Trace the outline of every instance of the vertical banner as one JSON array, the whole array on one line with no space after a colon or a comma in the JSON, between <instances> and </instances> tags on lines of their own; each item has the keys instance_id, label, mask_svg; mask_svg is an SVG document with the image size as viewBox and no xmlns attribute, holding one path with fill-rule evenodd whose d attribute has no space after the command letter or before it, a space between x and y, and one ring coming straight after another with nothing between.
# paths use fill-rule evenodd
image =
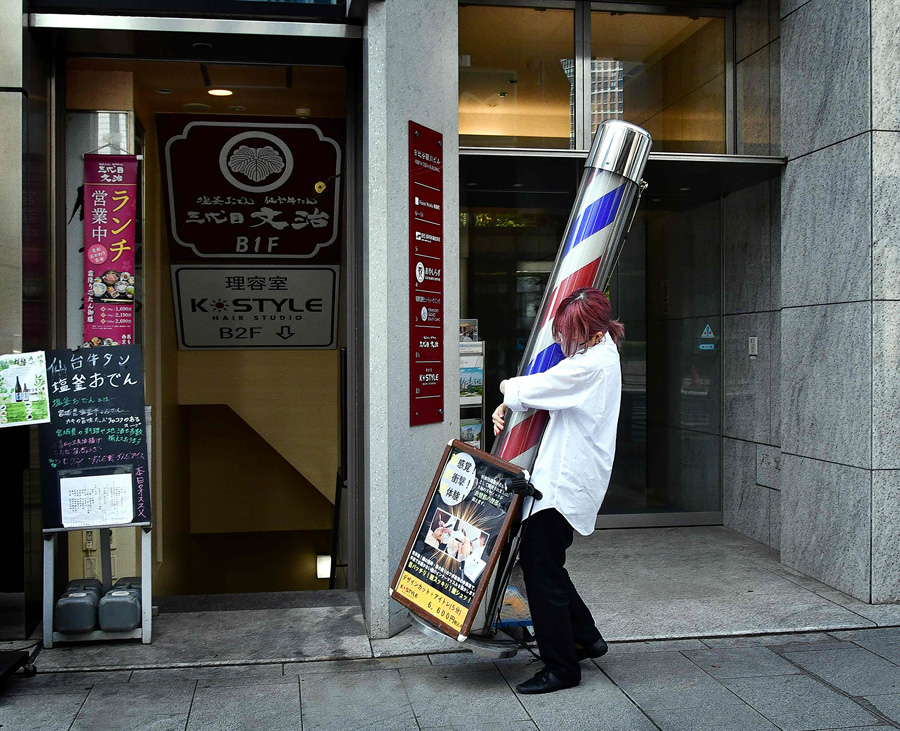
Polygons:
<instances>
[{"instance_id":1,"label":"vertical banner","mask_svg":"<svg viewBox=\"0 0 900 731\"><path fill-rule=\"evenodd\" d=\"M410 121L409 126L409 288L410 368L410 426L443 422L443 420L443 226L443 158L441 134Z\"/></svg>"},{"instance_id":2,"label":"vertical banner","mask_svg":"<svg viewBox=\"0 0 900 731\"><path fill-rule=\"evenodd\" d=\"M84 156L84 345L89 346L132 344L134 340L135 248L137 184L137 157L129 155L102 155L90 154Z\"/></svg>"}]
</instances>

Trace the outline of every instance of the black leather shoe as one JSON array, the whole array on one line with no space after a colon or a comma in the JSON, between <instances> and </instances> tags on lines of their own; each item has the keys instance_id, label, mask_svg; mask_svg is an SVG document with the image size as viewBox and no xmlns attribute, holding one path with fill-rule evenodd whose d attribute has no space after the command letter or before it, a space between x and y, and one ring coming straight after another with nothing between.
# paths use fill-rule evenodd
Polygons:
<instances>
[{"instance_id":1,"label":"black leather shoe","mask_svg":"<svg viewBox=\"0 0 900 731\"><path fill-rule=\"evenodd\" d=\"M532 679L516 685L516 690L523 694L538 694L554 692L563 689L573 687L578 685L580 681L564 681L560 679L551 672L543 667Z\"/></svg>"},{"instance_id":2,"label":"black leather shoe","mask_svg":"<svg viewBox=\"0 0 900 731\"><path fill-rule=\"evenodd\" d=\"M587 647L582 647L576 646L576 656L579 662L589 658L597 658L601 657L607 653L609 648L608 645L601 636L597 641Z\"/></svg>"}]
</instances>

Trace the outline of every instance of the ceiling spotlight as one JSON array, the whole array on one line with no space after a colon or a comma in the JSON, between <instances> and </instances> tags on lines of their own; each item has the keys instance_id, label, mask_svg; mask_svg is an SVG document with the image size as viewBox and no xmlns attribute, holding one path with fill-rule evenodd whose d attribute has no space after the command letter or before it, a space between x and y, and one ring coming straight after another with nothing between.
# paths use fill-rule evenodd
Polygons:
<instances>
[{"instance_id":1,"label":"ceiling spotlight","mask_svg":"<svg viewBox=\"0 0 900 731\"><path fill-rule=\"evenodd\" d=\"M311 109L307 108L295 108L295 114L296 116L303 119L307 119L311 117L312 113Z\"/></svg>"},{"instance_id":2,"label":"ceiling spotlight","mask_svg":"<svg viewBox=\"0 0 900 731\"><path fill-rule=\"evenodd\" d=\"M247 108L248 107L239 105L229 106L229 110L235 112L243 112L247 110Z\"/></svg>"},{"instance_id":3,"label":"ceiling spotlight","mask_svg":"<svg viewBox=\"0 0 900 731\"><path fill-rule=\"evenodd\" d=\"M163 88L158 88L157 90L156 88L156 93L163 95L168 95L173 93L173 89Z\"/></svg>"},{"instance_id":4,"label":"ceiling spotlight","mask_svg":"<svg viewBox=\"0 0 900 731\"><path fill-rule=\"evenodd\" d=\"M183 108L196 111L201 111L210 110L212 107L208 104L195 102L183 104Z\"/></svg>"},{"instance_id":5,"label":"ceiling spotlight","mask_svg":"<svg viewBox=\"0 0 900 731\"><path fill-rule=\"evenodd\" d=\"M662 199L660 198L654 198L650 200L655 203L661 202Z\"/></svg>"},{"instance_id":6,"label":"ceiling spotlight","mask_svg":"<svg viewBox=\"0 0 900 731\"><path fill-rule=\"evenodd\" d=\"M498 92L498 96L503 97L504 97L508 96L508 92L504 91L500 91L502 92Z\"/></svg>"},{"instance_id":7,"label":"ceiling spotlight","mask_svg":"<svg viewBox=\"0 0 900 731\"><path fill-rule=\"evenodd\" d=\"M521 183L516 183L511 186L514 188L521 188L525 186Z\"/></svg>"},{"instance_id":8,"label":"ceiling spotlight","mask_svg":"<svg viewBox=\"0 0 900 731\"><path fill-rule=\"evenodd\" d=\"M468 187L476 187L477 185L477 183L473 182L470 182L466 183L467 188Z\"/></svg>"},{"instance_id":9,"label":"ceiling spotlight","mask_svg":"<svg viewBox=\"0 0 900 731\"><path fill-rule=\"evenodd\" d=\"M512 84L511 85L519 83L517 79L510 79L509 81L508 79L508 84Z\"/></svg>"},{"instance_id":10,"label":"ceiling spotlight","mask_svg":"<svg viewBox=\"0 0 900 731\"><path fill-rule=\"evenodd\" d=\"M497 106L497 103L489 103L487 106L491 108L493 108Z\"/></svg>"},{"instance_id":11,"label":"ceiling spotlight","mask_svg":"<svg viewBox=\"0 0 900 731\"><path fill-rule=\"evenodd\" d=\"M201 50L203 51L210 50L213 48L212 44L205 42L197 42L192 44L195 50Z\"/></svg>"},{"instance_id":12,"label":"ceiling spotlight","mask_svg":"<svg viewBox=\"0 0 900 731\"><path fill-rule=\"evenodd\" d=\"M681 187L680 186L679 191L685 192L690 190L690 187Z\"/></svg>"},{"instance_id":13,"label":"ceiling spotlight","mask_svg":"<svg viewBox=\"0 0 900 731\"><path fill-rule=\"evenodd\" d=\"M230 96L234 93L230 90L221 88L208 89L208 94L214 96L221 97L225 97Z\"/></svg>"}]
</instances>

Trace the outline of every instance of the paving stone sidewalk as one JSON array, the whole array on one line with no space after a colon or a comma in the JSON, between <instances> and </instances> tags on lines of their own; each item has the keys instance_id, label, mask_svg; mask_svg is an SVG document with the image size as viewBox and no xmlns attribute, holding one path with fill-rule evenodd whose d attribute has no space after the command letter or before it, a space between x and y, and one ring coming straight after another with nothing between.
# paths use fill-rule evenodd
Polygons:
<instances>
[{"instance_id":1,"label":"paving stone sidewalk","mask_svg":"<svg viewBox=\"0 0 900 731\"><path fill-rule=\"evenodd\" d=\"M39 673L35 678L15 677L0 687L0 727L1 731L138 729L307 731L361 729L467 729L549 729L619 731L796 731L900 728L900 627L812 633L616 643L606 657L583 664L583 680L579 687L543 696L520 696L512 687L533 674L540 665L527 652L507 661L486 662L467 652L398 655L368 659L139 670Z\"/></svg>"}]
</instances>

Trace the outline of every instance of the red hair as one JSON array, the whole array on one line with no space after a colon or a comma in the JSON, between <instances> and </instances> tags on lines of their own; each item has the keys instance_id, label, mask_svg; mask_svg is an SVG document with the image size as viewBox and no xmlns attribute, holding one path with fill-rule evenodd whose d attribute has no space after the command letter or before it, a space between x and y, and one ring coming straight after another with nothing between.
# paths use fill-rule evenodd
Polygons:
<instances>
[{"instance_id":1,"label":"red hair","mask_svg":"<svg viewBox=\"0 0 900 731\"><path fill-rule=\"evenodd\" d=\"M611 306L609 300L602 291L592 287L584 287L575 291L561 302L556 312L552 327L553 337L560 345L566 357L586 351L588 342L599 332L608 334L617 346L624 335L624 326L618 321L611 319Z\"/></svg>"}]
</instances>

